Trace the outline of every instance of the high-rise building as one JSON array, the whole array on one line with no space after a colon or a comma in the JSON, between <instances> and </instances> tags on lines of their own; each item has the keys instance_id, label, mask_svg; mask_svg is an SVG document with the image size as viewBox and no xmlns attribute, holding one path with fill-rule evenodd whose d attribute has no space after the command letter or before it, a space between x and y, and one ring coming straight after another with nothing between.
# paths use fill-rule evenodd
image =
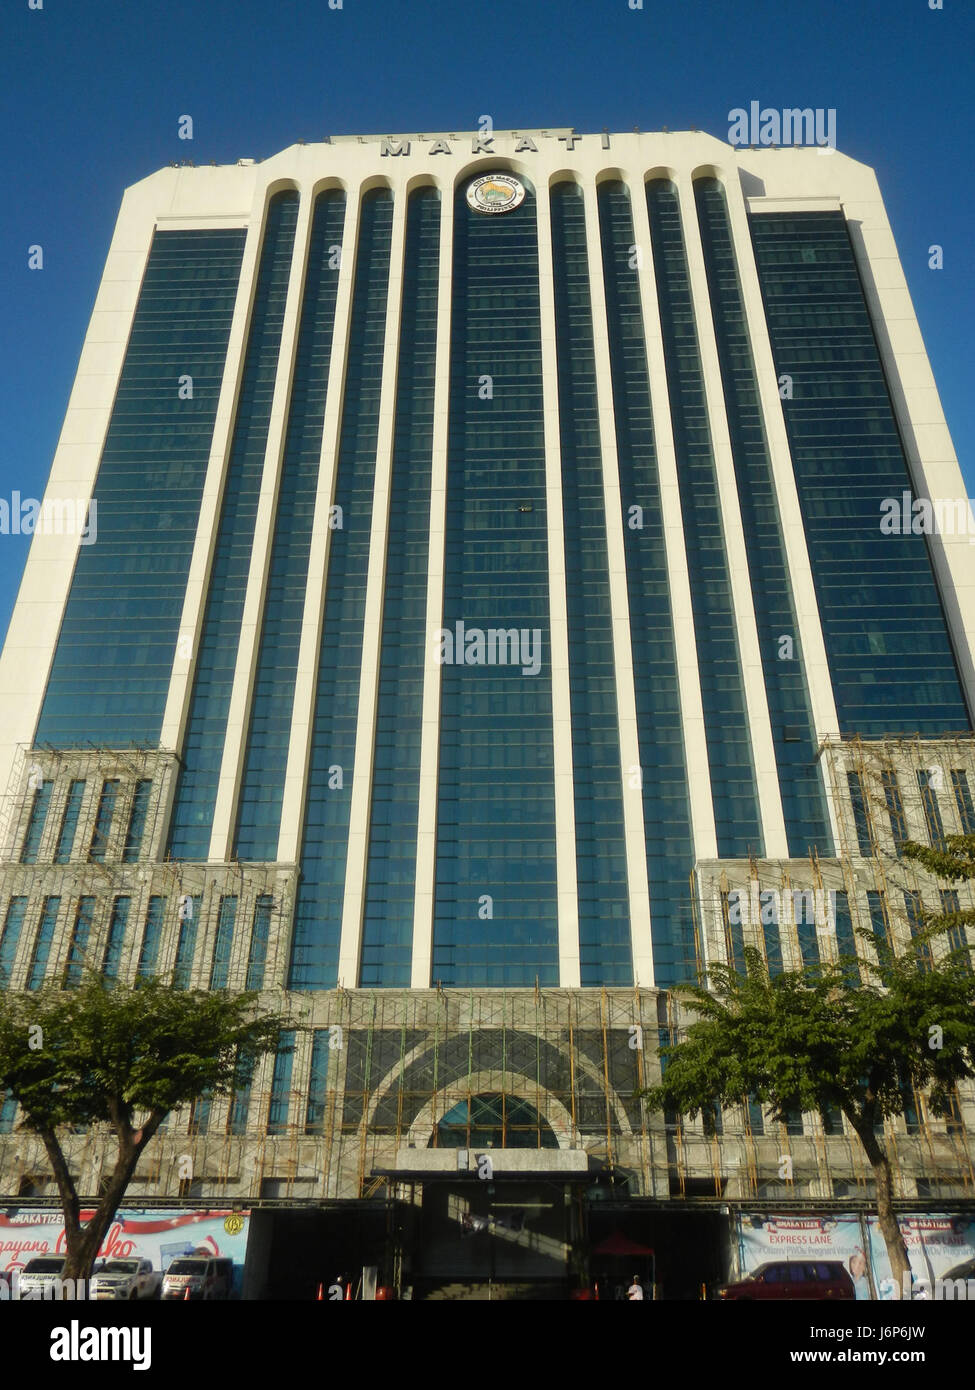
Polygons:
<instances>
[{"instance_id":1,"label":"high-rise building","mask_svg":"<svg viewBox=\"0 0 975 1390\"><path fill-rule=\"evenodd\" d=\"M669 988L755 944L775 970L846 951L861 926L908 938L941 889L898 858L899 842L974 828L975 528L873 171L829 147L741 149L702 133L598 135L553 130L334 138L232 166L165 168L126 191L0 667L0 784L8 784L0 886L0 975L8 989L78 979L85 963L123 980L159 973L188 988L251 988L304 1009L309 1030L287 1038L246 1090L172 1117L137 1195L254 1207L250 1288L284 1287L283 1243L323 1238L400 1283L521 1279L549 1288L592 1276L612 1218L658 1251L657 1279L674 1291L723 1274L725 1218L691 1196L750 1210L868 1198L869 1173L844 1127L802 1115L780 1132L751 1105L696 1127L649 1114L635 1093L655 1075L657 1043L678 1021ZM901 1195L920 1204L972 1197L972 1093L949 1122L930 1120L917 1099L898 1122ZM44 1192L42 1151L0 1135L0 1193ZM103 1154L78 1140L82 1182L96 1192ZM491 1183L477 1182L479 1151L494 1151ZM173 1178L182 1153L194 1155L193 1182Z\"/></svg>"}]
</instances>

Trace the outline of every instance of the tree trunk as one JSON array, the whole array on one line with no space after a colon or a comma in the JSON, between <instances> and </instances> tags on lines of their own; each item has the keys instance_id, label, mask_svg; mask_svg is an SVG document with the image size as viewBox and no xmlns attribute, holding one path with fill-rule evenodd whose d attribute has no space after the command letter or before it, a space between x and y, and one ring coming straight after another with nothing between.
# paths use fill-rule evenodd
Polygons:
<instances>
[{"instance_id":1,"label":"tree trunk","mask_svg":"<svg viewBox=\"0 0 975 1390\"><path fill-rule=\"evenodd\" d=\"M118 1138L118 1153L115 1165L105 1190L98 1200L91 1220L82 1227L80 1219L81 1205L57 1136L50 1130L40 1132L60 1191L65 1220L66 1257L60 1278L64 1280L88 1280L105 1236L122 1200L143 1151L155 1133L164 1116L164 1112L153 1112L140 1131L133 1131L127 1120L120 1116L116 1126Z\"/></svg>"},{"instance_id":2,"label":"tree trunk","mask_svg":"<svg viewBox=\"0 0 975 1390\"><path fill-rule=\"evenodd\" d=\"M885 1151L877 1139L873 1125L854 1126L873 1170L876 1182L878 1225L884 1238L895 1286L894 1297L900 1299L911 1286L910 1264L907 1249L893 1209L893 1184L891 1167Z\"/></svg>"}]
</instances>

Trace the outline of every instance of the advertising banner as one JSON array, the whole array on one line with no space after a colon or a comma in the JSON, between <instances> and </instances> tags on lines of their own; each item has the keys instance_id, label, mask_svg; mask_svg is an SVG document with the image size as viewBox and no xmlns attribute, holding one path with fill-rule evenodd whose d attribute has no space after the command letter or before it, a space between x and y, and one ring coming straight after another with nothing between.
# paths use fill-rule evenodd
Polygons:
<instances>
[{"instance_id":1,"label":"advertising banner","mask_svg":"<svg viewBox=\"0 0 975 1390\"><path fill-rule=\"evenodd\" d=\"M885 1243L875 1216L861 1218L854 1214L819 1215L743 1213L739 1214L739 1277L743 1277L769 1261L814 1259L841 1261L852 1277L858 1299L892 1300L897 1296ZM975 1219L969 1215L933 1214L912 1214L898 1217L908 1251L913 1279L910 1297L935 1298L935 1282L966 1261L975 1258Z\"/></svg>"},{"instance_id":2,"label":"advertising banner","mask_svg":"<svg viewBox=\"0 0 975 1390\"><path fill-rule=\"evenodd\" d=\"M150 1259L154 1269L164 1273L174 1258L198 1253L232 1258L235 1263L235 1285L241 1281L249 1227L249 1211L171 1210L119 1210L110 1226L99 1252L99 1259L135 1257ZM65 1253L64 1216L59 1210L16 1207L0 1209L0 1273L21 1270L35 1256ZM81 1212L82 1221L90 1219L94 1210L88 1209Z\"/></svg>"}]
</instances>

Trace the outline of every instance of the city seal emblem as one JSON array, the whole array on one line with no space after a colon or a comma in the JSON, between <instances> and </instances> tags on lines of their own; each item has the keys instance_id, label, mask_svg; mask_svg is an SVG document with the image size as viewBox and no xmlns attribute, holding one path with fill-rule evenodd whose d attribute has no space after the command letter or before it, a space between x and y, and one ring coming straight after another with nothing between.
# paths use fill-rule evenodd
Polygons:
<instances>
[{"instance_id":1,"label":"city seal emblem","mask_svg":"<svg viewBox=\"0 0 975 1390\"><path fill-rule=\"evenodd\" d=\"M514 176L504 173L497 173L478 177L468 185L466 196L468 204L474 211L487 214L498 214L512 211L521 204L525 196L524 186Z\"/></svg>"}]
</instances>

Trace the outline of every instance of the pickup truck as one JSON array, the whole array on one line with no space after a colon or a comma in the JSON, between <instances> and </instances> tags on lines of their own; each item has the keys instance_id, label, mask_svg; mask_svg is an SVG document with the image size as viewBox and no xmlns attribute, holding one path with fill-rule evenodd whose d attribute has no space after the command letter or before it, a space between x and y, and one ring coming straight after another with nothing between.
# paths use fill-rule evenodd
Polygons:
<instances>
[{"instance_id":1,"label":"pickup truck","mask_svg":"<svg viewBox=\"0 0 975 1390\"><path fill-rule=\"evenodd\" d=\"M153 1269L151 1260L135 1258L111 1259L103 1263L91 1277L91 1297L95 1299L132 1300L156 1298L160 1292L161 1274Z\"/></svg>"}]
</instances>

